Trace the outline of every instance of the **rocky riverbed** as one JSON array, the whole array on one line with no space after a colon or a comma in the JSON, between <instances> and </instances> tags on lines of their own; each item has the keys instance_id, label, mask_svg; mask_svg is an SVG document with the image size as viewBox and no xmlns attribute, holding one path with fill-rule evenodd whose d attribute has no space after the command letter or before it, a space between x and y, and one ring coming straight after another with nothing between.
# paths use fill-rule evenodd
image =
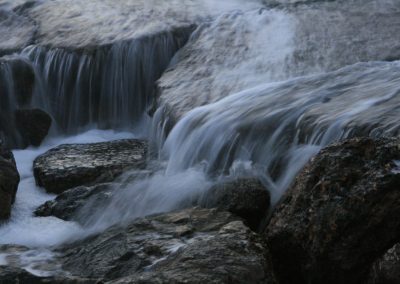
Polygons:
<instances>
[{"instance_id":1,"label":"rocky riverbed","mask_svg":"<svg viewBox=\"0 0 400 284\"><path fill-rule=\"evenodd\" d=\"M398 220L400 177L400 69L399 52L400 2L392 0L334 0L330 1L264 0L165 0L89 1L67 0L0 1L0 283L400 283L400 224Z\"/></svg>"}]
</instances>

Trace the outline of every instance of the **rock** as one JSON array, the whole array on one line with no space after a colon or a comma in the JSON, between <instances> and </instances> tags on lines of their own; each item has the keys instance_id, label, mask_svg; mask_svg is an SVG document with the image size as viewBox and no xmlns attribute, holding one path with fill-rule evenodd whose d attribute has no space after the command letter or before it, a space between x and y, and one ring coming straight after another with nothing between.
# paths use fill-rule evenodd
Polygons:
<instances>
[{"instance_id":1,"label":"rock","mask_svg":"<svg viewBox=\"0 0 400 284\"><path fill-rule=\"evenodd\" d=\"M326 147L305 167L276 209L266 230L267 243L271 251L274 268L278 278L283 283L365 283L371 264L398 241L400 237L400 220L397 216L400 212L400 169L399 165L400 155L400 138L383 138L376 140L369 138L356 138Z\"/></svg>"},{"instance_id":2,"label":"rock","mask_svg":"<svg viewBox=\"0 0 400 284\"><path fill-rule=\"evenodd\" d=\"M373 284L393 284L400 283L400 244L397 244L390 249L380 258L373 264L368 281L368 283Z\"/></svg>"},{"instance_id":3,"label":"rock","mask_svg":"<svg viewBox=\"0 0 400 284\"><path fill-rule=\"evenodd\" d=\"M90 187L82 186L70 189L64 192L57 196L55 200L48 201L36 209L35 214L37 216L45 217L50 216L54 216L64 220L72 220L75 216L78 211L86 204L90 202L96 204L96 206L101 206L101 203L108 199L110 197L112 189L112 184L100 184Z\"/></svg>"},{"instance_id":4,"label":"rock","mask_svg":"<svg viewBox=\"0 0 400 284\"><path fill-rule=\"evenodd\" d=\"M88 186L105 182L110 182L125 171L131 169L142 169L146 167L146 163L148 147L147 142L140 140L130 139L128 140L119 140L108 142L88 144L79 144L61 145L48 151L35 159L33 167L37 185L43 187L49 192L56 193L60 193L68 189L83 185Z\"/></svg>"},{"instance_id":5,"label":"rock","mask_svg":"<svg viewBox=\"0 0 400 284\"><path fill-rule=\"evenodd\" d=\"M0 56L18 51L22 49L33 42L33 39L35 35L36 29L34 22L27 18L18 14L11 10L1 9L0 12Z\"/></svg>"},{"instance_id":6,"label":"rock","mask_svg":"<svg viewBox=\"0 0 400 284\"><path fill-rule=\"evenodd\" d=\"M9 218L11 213L11 207L15 200L20 178L15 162L12 152L3 148L0 144L0 220L4 220Z\"/></svg>"},{"instance_id":7,"label":"rock","mask_svg":"<svg viewBox=\"0 0 400 284\"><path fill-rule=\"evenodd\" d=\"M246 227L240 219L227 212L223 212L212 209L191 208L180 211L152 216L137 220L125 228L113 227L98 235L68 246L63 249L63 268L73 275L103 280L112 283L244 283L274 283L269 263L268 252L259 236Z\"/></svg>"},{"instance_id":8,"label":"rock","mask_svg":"<svg viewBox=\"0 0 400 284\"><path fill-rule=\"evenodd\" d=\"M34 70L32 64L26 59L16 55L7 57L7 63L10 67L13 80L14 93L19 107L27 107L31 104L35 83L35 75Z\"/></svg>"},{"instance_id":9,"label":"rock","mask_svg":"<svg viewBox=\"0 0 400 284\"><path fill-rule=\"evenodd\" d=\"M270 82L284 81L290 78L336 70L342 67L360 62L394 60L400 58L399 39L393 37L400 25L400 2L383 4L381 0L365 0L361 6L358 1L300 1L308 5L284 5L289 1L280 1L284 4L274 9L227 13L213 21L201 24L184 47L178 52L171 66L158 81L159 99L158 105L166 107L170 113L171 121L178 121L188 112L194 108L216 102L225 97Z\"/></svg>"},{"instance_id":10,"label":"rock","mask_svg":"<svg viewBox=\"0 0 400 284\"><path fill-rule=\"evenodd\" d=\"M40 146L41 143L47 135L52 124L52 120L50 116L45 112L39 109L21 109L15 111L15 115L16 125L22 138L24 146L32 145L35 146Z\"/></svg>"},{"instance_id":11,"label":"rock","mask_svg":"<svg viewBox=\"0 0 400 284\"><path fill-rule=\"evenodd\" d=\"M123 2L117 2L105 0L95 0L88 2L84 2L76 0L68 0L68 6L64 2L54 1L41 1L31 8L24 11L24 15L35 21L38 27L37 35L37 44L53 47L68 47L74 49L82 47L91 47L129 40L139 36L173 29L180 26L190 25L231 10L256 8L262 6L258 0L244 1L232 1L223 5L215 5L211 6L203 1L184 0L179 2L160 2L156 0L127 0ZM97 9L101 9L105 13L96 13ZM135 26L134 30L129 28Z\"/></svg>"},{"instance_id":12,"label":"rock","mask_svg":"<svg viewBox=\"0 0 400 284\"><path fill-rule=\"evenodd\" d=\"M124 187L125 183L131 183L137 179L146 178L150 176L152 172L145 170L141 171L132 171L123 183L117 182L100 184L89 187L85 186L81 186L67 190L56 197L56 199L48 201L40 206L34 211L35 215L43 217L52 216L65 220L73 220L81 223L85 223L85 217L93 215L94 208L104 208L112 198L115 191L119 191Z\"/></svg>"},{"instance_id":13,"label":"rock","mask_svg":"<svg viewBox=\"0 0 400 284\"><path fill-rule=\"evenodd\" d=\"M11 148L22 148L27 146L31 143L26 137L27 133L22 133L22 139L18 124L17 126L16 115L17 109L23 107L27 107L31 104L35 82L35 74L32 66L24 57L16 55L1 57L0 60L0 92L2 95L0 99L0 136L4 139L7 146ZM30 119L38 120L31 115L24 121L29 120L23 124L30 123Z\"/></svg>"},{"instance_id":14,"label":"rock","mask_svg":"<svg viewBox=\"0 0 400 284\"><path fill-rule=\"evenodd\" d=\"M46 283L51 284L94 284L98 283L97 281L86 279L77 278L63 277L58 278L54 277L50 277L38 276L33 274L29 272L24 269L15 267L7 266L0 266L0 284L20 283L23 284L42 284Z\"/></svg>"},{"instance_id":15,"label":"rock","mask_svg":"<svg viewBox=\"0 0 400 284\"><path fill-rule=\"evenodd\" d=\"M207 194L205 198L201 203L204 207L211 208L216 207L233 213L245 220L249 227L256 231L259 226L261 221L268 212L270 201L270 195L268 191L258 179L254 178L243 178L228 182L221 183L212 187Z\"/></svg>"}]
</instances>

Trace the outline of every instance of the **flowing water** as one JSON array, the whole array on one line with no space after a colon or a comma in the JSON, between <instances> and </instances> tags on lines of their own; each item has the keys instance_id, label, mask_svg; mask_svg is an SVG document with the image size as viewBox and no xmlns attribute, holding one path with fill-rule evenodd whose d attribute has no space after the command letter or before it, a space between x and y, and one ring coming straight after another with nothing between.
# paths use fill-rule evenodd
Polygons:
<instances>
[{"instance_id":1,"label":"flowing water","mask_svg":"<svg viewBox=\"0 0 400 284\"><path fill-rule=\"evenodd\" d=\"M37 268L44 261L55 256L53 247L99 232L114 224L122 224L138 217L194 205L206 194L208 189L218 180L240 176L258 176L272 195L272 202L276 203L305 164L324 146L348 137L394 135L400 135L400 61L375 61L352 64L359 61L346 54L351 60L315 66L315 61L310 62L309 72L283 73L292 64L295 70L305 70L304 60L300 65L293 59L304 43L296 40L296 24L305 18L295 19L284 12L257 10L254 15L261 15L262 21L248 27L248 18L243 22L242 13L222 16L215 22L206 26L215 32L227 32L226 24L234 20L236 30L246 26L243 32L257 38L255 47L249 51L250 56L232 72L222 73L230 69L226 64L222 70L215 65L217 86L228 89L227 94L202 106L194 104L172 128L168 123L165 106L160 105L151 119L146 112L153 105L156 88L155 83L167 68L175 68L182 54L174 58L175 53L189 40L188 47L199 39L204 26L199 27L190 38L193 26L161 33L155 33L135 39L102 46L96 49L65 49L31 46L22 51L18 57L31 66L35 76L35 91L29 107L38 107L47 111L55 121L51 134L40 147L14 151L21 181L10 221L0 227L0 244L14 244L26 246L32 250L20 252L20 265L37 274L46 273ZM114 184L112 198L100 208L88 204L79 214L79 223L67 222L51 217L42 218L34 217L32 212L41 204L55 197L46 193L35 185L31 167L34 158L61 143L91 143L132 137L149 138L156 155L149 161L151 176L132 181L130 172L126 173ZM0 75L7 84L1 87L6 90L1 100L2 113L13 111L19 103L15 101L12 71L7 63L0 66ZM10 255L0 253L0 263L9 262ZM360 52L361 42L352 54ZM320 58L331 58L329 51ZM264 68L256 69L261 61ZM366 61L375 56L368 54ZM273 40L265 42L264 36ZM240 87L230 89L231 84ZM258 71L263 73L255 78ZM279 67L282 62L288 65Z\"/></svg>"}]
</instances>

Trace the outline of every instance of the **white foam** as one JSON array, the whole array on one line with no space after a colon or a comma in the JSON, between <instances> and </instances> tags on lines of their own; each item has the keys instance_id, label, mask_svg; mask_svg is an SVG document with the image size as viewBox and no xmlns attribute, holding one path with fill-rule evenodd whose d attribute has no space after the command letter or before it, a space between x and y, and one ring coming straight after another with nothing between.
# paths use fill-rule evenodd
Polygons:
<instances>
[{"instance_id":1,"label":"white foam","mask_svg":"<svg viewBox=\"0 0 400 284\"><path fill-rule=\"evenodd\" d=\"M71 143L89 143L102 142L119 139L132 138L135 136L131 133L125 132L120 133L113 131L92 130L72 137L52 138L45 141L44 145L39 148L29 148L25 150L15 150L14 154L21 177L16 199L9 222L0 227L0 244L10 244L23 245L29 247L49 247L58 245L75 237L83 234L84 229L75 222L68 222L52 217L36 217L32 215L36 208L45 202L54 198L56 196L46 193L43 189L36 186L33 176L32 167L33 161L37 156L54 147L60 144Z\"/></svg>"}]
</instances>

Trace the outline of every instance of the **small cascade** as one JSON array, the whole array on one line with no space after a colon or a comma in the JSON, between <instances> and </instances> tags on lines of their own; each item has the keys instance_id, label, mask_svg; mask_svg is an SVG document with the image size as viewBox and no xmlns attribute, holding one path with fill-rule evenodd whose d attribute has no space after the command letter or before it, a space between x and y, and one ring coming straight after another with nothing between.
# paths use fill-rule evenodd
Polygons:
<instances>
[{"instance_id":1,"label":"small cascade","mask_svg":"<svg viewBox=\"0 0 400 284\"><path fill-rule=\"evenodd\" d=\"M295 79L280 83L265 84L230 96L213 104L197 108L187 114L172 130L163 147L163 152L168 160L167 173L173 174L202 163L207 172L214 174L227 174L240 163L251 163L255 172L263 177L276 202L291 183L298 172L312 156L316 154L323 146L341 139L356 136L398 135L400 131L398 116L400 112L400 63L374 62L353 65L331 73Z\"/></svg>"},{"instance_id":2,"label":"small cascade","mask_svg":"<svg viewBox=\"0 0 400 284\"><path fill-rule=\"evenodd\" d=\"M155 81L159 78L168 65L175 52L185 44L192 30L192 26L168 32L145 36L138 39L120 42L110 45L97 48L88 48L80 50L52 49L36 46L29 47L23 51L23 55L27 56L36 68L41 81L34 95L33 104L47 111L54 119L60 130L65 133L75 133L83 128L92 126L104 129L117 129L133 127L139 121L146 109L152 102Z\"/></svg>"}]
</instances>

